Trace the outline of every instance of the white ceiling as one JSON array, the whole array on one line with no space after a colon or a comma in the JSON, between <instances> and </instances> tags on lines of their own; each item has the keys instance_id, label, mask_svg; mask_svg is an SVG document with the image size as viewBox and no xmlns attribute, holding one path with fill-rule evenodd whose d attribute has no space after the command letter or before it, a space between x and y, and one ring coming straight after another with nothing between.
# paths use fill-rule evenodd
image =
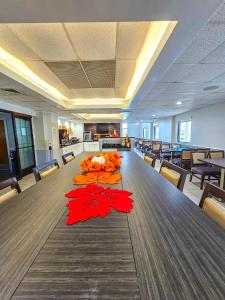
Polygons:
<instances>
[{"instance_id":1,"label":"white ceiling","mask_svg":"<svg viewBox=\"0 0 225 300\"><path fill-rule=\"evenodd\" d=\"M19 22L52 22L56 23L100 21L104 22L127 21L178 20L178 25L140 89L128 110L131 111L128 121L151 120L154 113L159 117L169 116L225 100L225 5L218 7L222 0L191 0L187 1L173 0L168 5L168 0L116 0L112 1L108 0L83 1L75 0L32 0L12 1L1 0L0 22ZM107 23L105 35L107 42L106 44L96 31L95 41L99 41L96 48L87 44L78 43L75 52L73 46L79 37L74 26L66 24L68 33L72 32L72 39L69 44L63 32L63 24L54 24L50 31L47 23L43 29L43 24L32 24L32 29L28 26L22 27L18 24L9 26L1 24L0 29L0 38L6 45L6 49L14 49L14 54L22 59L26 59L26 63L41 75L43 79L57 87L66 95L73 93L75 97L84 97L89 95L86 89L69 91L53 72L48 69L43 61L62 60L75 60L83 55L96 59L98 55L97 46L108 57L116 56L122 63L116 67L121 71L121 82L117 84L117 93L124 94L124 86L128 84L128 77L126 76L134 66L127 62L135 57L140 47L138 42L145 34L144 29L125 24L119 28L121 40L117 40L116 55L109 46L115 43L114 29L116 23ZM219 85L219 89L212 91L203 91L203 88L210 85ZM103 97L110 97L114 91L99 90ZM42 31L46 32L44 44L40 42ZM23 99L15 98L7 101L16 101L23 104ZM175 105L178 100L184 101L182 106ZM83 26L89 26L80 24L79 33L84 30ZM64 46L64 52L60 51L59 44ZM35 109L40 110L36 103ZM47 101L42 98L37 101ZM50 109L48 102L46 109ZM60 110L54 106L54 110ZM213 14L217 7L217 12Z\"/></svg>"},{"instance_id":2,"label":"white ceiling","mask_svg":"<svg viewBox=\"0 0 225 300\"><path fill-rule=\"evenodd\" d=\"M151 88L139 102L134 112L131 113L128 120L132 121L153 119L151 115L156 115L157 118L168 116L172 116L180 113L225 101L225 4L223 3L194 37L189 46L185 49L162 75L161 78L153 83ZM203 89L209 86L219 86L214 90L204 91ZM176 101L182 101L182 105L176 105Z\"/></svg>"}]
</instances>

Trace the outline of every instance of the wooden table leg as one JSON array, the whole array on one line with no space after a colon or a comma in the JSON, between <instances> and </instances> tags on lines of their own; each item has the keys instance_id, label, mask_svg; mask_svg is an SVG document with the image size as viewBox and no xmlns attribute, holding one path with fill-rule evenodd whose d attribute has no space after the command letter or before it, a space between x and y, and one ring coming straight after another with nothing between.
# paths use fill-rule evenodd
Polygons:
<instances>
[{"instance_id":1,"label":"wooden table leg","mask_svg":"<svg viewBox=\"0 0 225 300\"><path fill-rule=\"evenodd\" d=\"M224 189L224 184L225 170L223 167L221 170L220 186L220 188Z\"/></svg>"}]
</instances>

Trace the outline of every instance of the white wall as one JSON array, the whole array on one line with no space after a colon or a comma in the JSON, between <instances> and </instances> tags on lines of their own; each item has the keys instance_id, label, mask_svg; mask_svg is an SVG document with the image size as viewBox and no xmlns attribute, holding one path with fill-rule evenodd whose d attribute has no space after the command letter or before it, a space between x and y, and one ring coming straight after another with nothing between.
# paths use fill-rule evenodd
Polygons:
<instances>
[{"instance_id":1,"label":"white wall","mask_svg":"<svg viewBox=\"0 0 225 300\"><path fill-rule=\"evenodd\" d=\"M36 116L36 112L30 108L29 108L22 106L9 103L5 102L7 101L1 100L0 101L0 109L6 110L10 111L15 112L26 114L34 116Z\"/></svg>"},{"instance_id":2,"label":"white wall","mask_svg":"<svg viewBox=\"0 0 225 300\"><path fill-rule=\"evenodd\" d=\"M177 137L177 130L178 122L183 120L192 120L192 125L191 140L190 144L192 145L215 148L225 149L225 102L218 104L186 113L179 115L175 116L174 119L173 141L175 141Z\"/></svg>"},{"instance_id":3,"label":"white wall","mask_svg":"<svg viewBox=\"0 0 225 300\"><path fill-rule=\"evenodd\" d=\"M83 141L83 137L84 127L83 123L77 123L63 118L59 118L58 120L59 124L66 126L66 124L70 126L69 127L73 129L73 131L70 136L71 137L76 137L80 139L80 141Z\"/></svg>"},{"instance_id":4,"label":"white wall","mask_svg":"<svg viewBox=\"0 0 225 300\"><path fill-rule=\"evenodd\" d=\"M151 138L150 129L150 123L128 123L128 136L131 137L142 138L143 136L143 128L147 129L146 130L146 139L150 139Z\"/></svg>"},{"instance_id":5,"label":"white wall","mask_svg":"<svg viewBox=\"0 0 225 300\"><path fill-rule=\"evenodd\" d=\"M159 119L155 122L153 123L158 123L159 125L159 140L164 142L168 142L171 143L172 139L172 135L173 119L172 117L168 117L170 118Z\"/></svg>"}]
</instances>

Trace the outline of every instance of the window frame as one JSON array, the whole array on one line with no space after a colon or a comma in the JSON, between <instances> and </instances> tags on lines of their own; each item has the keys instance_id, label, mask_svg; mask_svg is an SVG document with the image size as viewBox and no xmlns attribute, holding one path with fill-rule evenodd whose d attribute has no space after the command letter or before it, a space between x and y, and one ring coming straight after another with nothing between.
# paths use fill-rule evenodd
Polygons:
<instances>
[{"instance_id":1,"label":"window frame","mask_svg":"<svg viewBox=\"0 0 225 300\"><path fill-rule=\"evenodd\" d=\"M192 120L188 119L190 120L181 120L178 122L177 135L177 142L182 143L190 143L191 141L192 125ZM189 141L184 141L180 140L180 127L182 123L189 123L191 124L190 127L191 125L190 130L190 137Z\"/></svg>"}]
</instances>

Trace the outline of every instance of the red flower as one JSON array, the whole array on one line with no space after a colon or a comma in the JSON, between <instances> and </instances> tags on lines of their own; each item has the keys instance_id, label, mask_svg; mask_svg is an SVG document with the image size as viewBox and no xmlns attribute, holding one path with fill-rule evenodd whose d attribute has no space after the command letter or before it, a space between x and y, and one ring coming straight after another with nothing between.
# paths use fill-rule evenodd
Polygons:
<instances>
[{"instance_id":1,"label":"red flower","mask_svg":"<svg viewBox=\"0 0 225 300\"><path fill-rule=\"evenodd\" d=\"M64 195L69 198L76 198L73 200L71 200L66 204L69 209L67 224L72 224L76 223L80 221L85 221L91 218L101 217L103 218L111 212L111 208L113 208L119 212L129 213L133 207L133 200L128 197L132 194L130 192L121 190L113 190L110 188L105 188L100 186L94 185L88 185L83 188L79 188L68 193L69 194Z\"/></svg>"}]
</instances>

